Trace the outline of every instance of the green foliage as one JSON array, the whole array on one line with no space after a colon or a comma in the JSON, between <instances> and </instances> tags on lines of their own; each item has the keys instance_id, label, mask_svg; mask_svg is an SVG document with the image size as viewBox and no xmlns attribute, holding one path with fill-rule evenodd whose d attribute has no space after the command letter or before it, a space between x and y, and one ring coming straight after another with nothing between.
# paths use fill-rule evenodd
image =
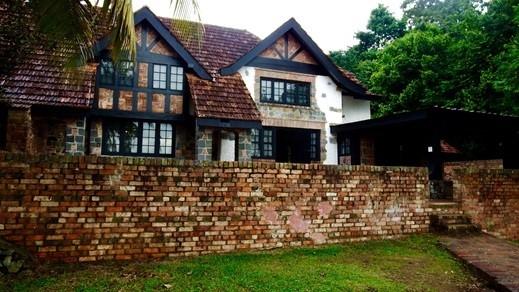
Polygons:
<instances>
[{"instance_id":1,"label":"green foliage","mask_svg":"<svg viewBox=\"0 0 519 292\"><path fill-rule=\"evenodd\" d=\"M359 32L355 35L359 40L359 44L352 47L346 51L334 51L330 52L330 56L335 63L339 66L348 70L356 74L361 81L367 81L369 78L369 66L363 65L363 62L368 62L376 58L377 50L391 41L404 35L405 31L405 23L395 18L384 5L380 5L372 11L370 17L368 24L368 31Z\"/></svg>"},{"instance_id":2,"label":"green foliage","mask_svg":"<svg viewBox=\"0 0 519 292\"><path fill-rule=\"evenodd\" d=\"M168 289L172 291L410 291L454 291L474 288L477 282L463 266L446 251L438 246L436 238L429 235L409 236L401 240L384 240L311 248L288 249L266 252L253 252L203 256L189 259L142 263L136 262L127 263L113 262L88 265L79 265L52 266L40 269L38 274L21 276L8 279L0 279L0 289L8 287L15 291L152 291Z\"/></svg>"},{"instance_id":3,"label":"green foliage","mask_svg":"<svg viewBox=\"0 0 519 292\"><path fill-rule=\"evenodd\" d=\"M354 72L373 91L386 97L379 102L373 104L375 116L386 115L396 112L414 110L435 105L515 114L519 114L519 24L519 0L496 0L486 3L476 0L406 0L402 6L404 10L404 19L411 27L405 34L380 48L372 48L369 52L369 57L365 57L366 51L360 52L356 46L332 57L339 65Z\"/></svg>"}]
</instances>

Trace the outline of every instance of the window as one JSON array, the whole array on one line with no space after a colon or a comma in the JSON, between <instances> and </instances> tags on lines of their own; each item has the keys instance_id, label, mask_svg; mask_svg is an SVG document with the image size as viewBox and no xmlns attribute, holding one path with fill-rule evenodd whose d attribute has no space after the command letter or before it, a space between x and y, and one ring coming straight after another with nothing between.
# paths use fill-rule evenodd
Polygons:
<instances>
[{"instance_id":1,"label":"window","mask_svg":"<svg viewBox=\"0 0 519 292\"><path fill-rule=\"evenodd\" d=\"M170 69L171 70L170 77L170 89L173 90L179 90L179 91L183 90L183 78L184 80L183 71L183 67L171 66Z\"/></svg>"},{"instance_id":2,"label":"window","mask_svg":"<svg viewBox=\"0 0 519 292\"><path fill-rule=\"evenodd\" d=\"M310 106L310 83L281 80L271 79L265 78L261 78L260 83L260 99L262 102L266 102L286 104L306 106Z\"/></svg>"},{"instance_id":3,"label":"window","mask_svg":"<svg viewBox=\"0 0 519 292\"><path fill-rule=\"evenodd\" d=\"M172 154L173 144L172 146L173 136L173 128L171 124L160 124L160 146L159 153L162 154Z\"/></svg>"},{"instance_id":4,"label":"window","mask_svg":"<svg viewBox=\"0 0 519 292\"><path fill-rule=\"evenodd\" d=\"M133 62L129 61L123 61L118 65L119 85L121 86L133 87L134 73L134 66Z\"/></svg>"},{"instance_id":5,"label":"window","mask_svg":"<svg viewBox=\"0 0 519 292\"><path fill-rule=\"evenodd\" d=\"M155 153L155 135L156 131L155 127L155 123L145 122L143 123L142 142L142 153L148 154L152 154Z\"/></svg>"},{"instance_id":6,"label":"window","mask_svg":"<svg viewBox=\"0 0 519 292\"><path fill-rule=\"evenodd\" d=\"M310 150L309 148L310 159L314 161L317 160L318 156L318 147L319 143L318 138L318 133L314 132L313 132L311 133L310 134L310 146L309 144Z\"/></svg>"},{"instance_id":7,"label":"window","mask_svg":"<svg viewBox=\"0 0 519 292\"><path fill-rule=\"evenodd\" d=\"M274 129L252 129L251 134L251 138L253 149L252 157L269 158L274 158Z\"/></svg>"},{"instance_id":8,"label":"window","mask_svg":"<svg viewBox=\"0 0 519 292\"><path fill-rule=\"evenodd\" d=\"M166 89L167 75L167 65L154 64L153 67L153 88L158 89Z\"/></svg>"},{"instance_id":9,"label":"window","mask_svg":"<svg viewBox=\"0 0 519 292\"><path fill-rule=\"evenodd\" d=\"M347 156L351 155L351 142L349 138L345 138L341 140L339 144L339 155L342 156Z\"/></svg>"},{"instance_id":10,"label":"window","mask_svg":"<svg viewBox=\"0 0 519 292\"><path fill-rule=\"evenodd\" d=\"M273 130L265 130L267 129L263 130L263 156L266 157L273 157Z\"/></svg>"},{"instance_id":11,"label":"window","mask_svg":"<svg viewBox=\"0 0 519 292\"><path fill-rule=\"evenodd\" d=\"M260 147L260 130L258 129L251 129L251 133L252 151L252 157L259 157L261 156Z\"/></svg>"},{"instance_id":12,"label":"window","mask_svg":"<svg viewBox=\"0 0 519 292\"><path fill-rule=\"evenodd\" d=\"M174 128L172 124L167 123L121 120L112 120L103 124L103 154L141 156L172 156L174 153Z\"/></svg>"},{"instance_id":13,"label":"window","mask_svg":"<svg viewBox=\"0 0 519 292\"><path fill-rule=\"evenodd\" d=\"M114 67L112 61L108 59L101 59L99 72L100 76L100 83L106 85L113 85L115 82L114 78L115 74Z\"/></svg>"}]
</instances>

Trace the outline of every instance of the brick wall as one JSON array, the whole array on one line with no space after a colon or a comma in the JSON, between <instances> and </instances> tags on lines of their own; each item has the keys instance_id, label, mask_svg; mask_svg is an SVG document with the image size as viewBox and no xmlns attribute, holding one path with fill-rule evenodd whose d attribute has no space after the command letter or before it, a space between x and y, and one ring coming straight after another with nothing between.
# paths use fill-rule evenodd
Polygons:
<instances>
[{"instance_id":1,"label":"brick wall","mask_svg":"<svg viewBox=\"0 0 519 292\"><path fill-rule=\"evenodd\" d=\"M118 259L148 259L231 251L320 244L388 237L428 231L429 219L426 207L428 199L427 172L425 168L390 168L370 166L338 166L239 162L199 162L165 159L121 158L89 156L32 156L0 153L0 237L26 247L41 259L73 262Z\"/></svg>"},{"instance_id":2,"label":"brick wall","mask_svg":"<svg viewBox=\"0 0 519 292\"><path fill-rule=\"evenodd\" d=\"M481 160L461 161L445 162L443 165L443 174L444 180L452 180L453 171L456 169L469 169L467 168L474 169L503 169L503 159L494 159L492 160Z\"/></svg>"},{"instance_id":3,"label":"brick wall","mask_svg":"<svg viewBox=\"0 0 519 292\"><path fill-rule=\"evenodd\" d=\"M453 171L451 178L453 182L454 194L455 198L460 202L460 207L466 214L470 215L473 223L480 225L483 230L498 236L513 239L519 239L519 170L480 169L474 168L472 169L457 169Z\"/></svg>"}]
</instances>

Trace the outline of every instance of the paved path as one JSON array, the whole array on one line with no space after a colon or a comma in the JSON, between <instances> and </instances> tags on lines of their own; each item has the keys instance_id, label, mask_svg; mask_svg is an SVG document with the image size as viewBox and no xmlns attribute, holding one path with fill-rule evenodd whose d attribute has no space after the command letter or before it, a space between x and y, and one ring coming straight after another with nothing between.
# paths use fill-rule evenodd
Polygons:
<instances>
[{"instance_id":1,"label":"paved path","mask_svg":"<svg viewBox=\"0 0 519 292\"><path fill-rule=\"evenodd\" d=\"M507 291L519 291L519 245L515 245L505 240L499 239L488 235L478 234L473 235L451 236L442 236L440 239L441 244L451 251L452 253L487 277L498 290Z\"/></svg>"}]
</instances>

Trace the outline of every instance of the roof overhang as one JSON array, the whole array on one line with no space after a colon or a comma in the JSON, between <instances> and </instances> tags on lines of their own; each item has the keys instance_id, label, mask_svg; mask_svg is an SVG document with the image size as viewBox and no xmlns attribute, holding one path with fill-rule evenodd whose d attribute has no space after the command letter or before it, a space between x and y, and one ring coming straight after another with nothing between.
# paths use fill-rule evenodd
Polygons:
<instances>
[{"instance_id":1,"label":"roof overhang","mask_svg":"<svg viewBox=\"0 0 519 292\"><path fill-rule=\"evenodd\" d=\"M222 119L218 118L196 118L196 125L199 126L209 127L222 128L245 129L258 128L262 128L261 121L245 120Z\"/></svg>"},{"instance_id":2,"label":"roof overhang","mask_svg":"<svg viewBox=\"0 0 519 292\"><path fill-rule=\"evenodd\" d=\"M375 132L386 133L390 130L402 131L406 129L421 127L425 129L434 129L437 131L476 131L509 132L519 131L519 117L501 114L462 110L436 107L410 112L399 113L384 117L355 122L330 126L332 134L345 133L366 133Z\"/></svg>"}]
</instances>

